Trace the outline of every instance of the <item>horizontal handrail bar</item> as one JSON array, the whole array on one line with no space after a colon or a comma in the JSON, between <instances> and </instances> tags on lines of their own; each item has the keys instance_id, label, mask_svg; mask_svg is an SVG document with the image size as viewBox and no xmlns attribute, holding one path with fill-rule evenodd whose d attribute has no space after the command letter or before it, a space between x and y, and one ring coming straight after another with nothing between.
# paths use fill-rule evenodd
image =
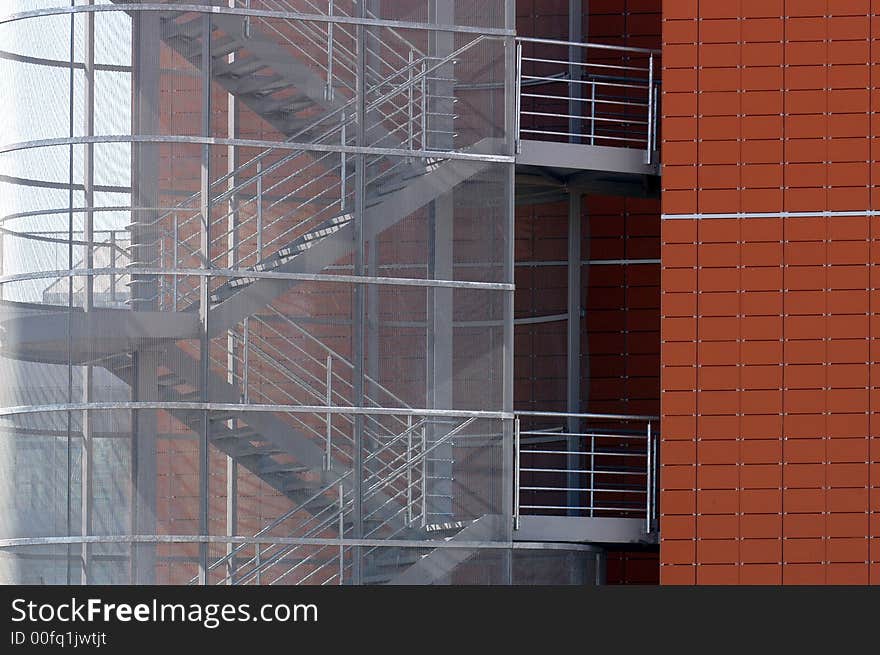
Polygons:
<instances>
[{"instance_id":1,"label":"horizontal handrail bar","mask_svg":"<svg viewBox=\"0 0 880 655\"><path fill-rule=\"evenodd\" d=\"M516 40L523 43L535 43L549 45L558 45L574 47L588 48L638 53L659 55L661 51L657 50L628 46L620 46L608 44L588 43L550 39L530 37L517 37Z\"/></svg>"}]
</instances>

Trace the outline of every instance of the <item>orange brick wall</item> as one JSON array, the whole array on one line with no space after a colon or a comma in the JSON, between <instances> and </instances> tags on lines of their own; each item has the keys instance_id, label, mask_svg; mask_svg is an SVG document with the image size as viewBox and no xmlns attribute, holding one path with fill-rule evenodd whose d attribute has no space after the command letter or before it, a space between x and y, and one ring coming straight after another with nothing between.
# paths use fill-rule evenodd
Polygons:
<instances>
[{"instance_id":1,"label":"orange brick wall","mask_svg":"<svg viewBox=\"0 0 880 655\"><path fill-rule=\"evenodd\" d=\"M628 265L601 263L582 268L582 305L586 313L581 323L581 411L606 413L659 414L659 264L651 263ZM516 230L516 261L522 264L529 262L559 262L554 266L516 266L516 314L518 318L566 314L567 308L567 245L568 205L564 203L518 207ZM657 201L603 196L584 196L582 258L600 262L626 259L655 260L659 258L659 214ZM566 411L567 322L563 321L516 326L515 333L515 407L521 410Z\"/></svg>"},{"instance_id":2,"label":"orange brick wall","mask_svg":"<svg viewBox=\"0 0 880 655\"><path fill-rule=\"evenodd\" d=\"M660 43L660 24L661 0L582 0L585 11L584 19L590 42L650 48L658 48ZM516 0L518 36L568 40L568 28L569 0Z\"/></svg>"},{"instance_id":3,"label":"orange brick wall","mask_svg":"<svg viewBox=\"0 0 880 655\"><path fill-rule=\"evenodd\" d=\"M671 584L880 583L880 381L875 259L880 251L880 218L876 217L880 125L873 113L880 104L880 2L865 0L665 0L663 10L663 126L662 317L661 582Z\"/></svg>"}]
</instances>

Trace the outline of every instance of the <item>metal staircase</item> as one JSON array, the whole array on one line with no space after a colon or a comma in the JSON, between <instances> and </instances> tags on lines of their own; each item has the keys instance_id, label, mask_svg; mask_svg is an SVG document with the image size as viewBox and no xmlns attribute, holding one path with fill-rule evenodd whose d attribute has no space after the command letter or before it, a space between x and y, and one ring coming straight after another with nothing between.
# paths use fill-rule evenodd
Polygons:
<instances>
[{"instance_id":1,"label":"metal staircase","mask_svg":"<svg viewBox=\"0 0 880 655\"><path fill-rule=\"evenodd\" d=\"M197 69L203 69L204 39L209 38L211 79L292 143L307 146L266 151L211 184L211 266L260 272L316 273L338 262L353 250L354 167L344 152L315 152L311 145L354 145L356 104L354 35L343 24L321 28L311 23L212 14L208 36L202 13L168 12L161 15L162 41ZM328 414L323 423L296 413L244 411L227 413L178 408L167 411L186 430L201 431L203 420L210 420L210 443L291 501L294 507L256 534L308 537L345 534L352 529L352 416ZM212 352L208 396L215 403L268 403L290 405L353 405L352 389L339 370L352 365L270 304L299 282L256 276L231 277L212 286L208 321L211 337L229 333L233 347L222 357ZM427 468L433 451L450 441L473 420L440 421L409 415L365 419L364 436L370 450L364 461L364 538L414 538L427 522ZM429 130L430 87L461 51L479 43L480 37L444 58L430 58L399 36L393 43L374 40L366 92L369 146L429 150L438 130ZM367 193L363 236L369 240L488 167L484 161L445 161L440 151L435 159L367 157ZM341 582L352 562L349 547L330 554L327 548L269 545L246 557L241 546L211 564L212 580L220 582ZM141 235L140 248L130 248L131 269L182 269L199 267L198 194L154 218L140 218L132 227ZM159 401L197 404L201 399L198 355L173 342L180 333L164 335L161 325L150 329L160 348ZM198 286L183 284L177 275L162 280L149 296L131 275L129 303L194 316L198 308ZM134 384L132 355L109 353L89 362L105 367L127 384ZM366 581L387 582L397 568L387 566L388 553L369 548L363 559L376 559ZM388 390L368 377L368 387L386 398L365 397L366 406L388 406ZM488 154L497 144L485 139L465 151ZM230 356L242 374L226 380ZM424 434L429 425L441 437L427 445ZM293 10L286 2L269 2L266 8ZM244 236L229 248L231 229ZM220 580L214 580L229 562L236 564ZM409 409L395 396L393 406ZM396 553L396 567L406 560Z\"/></svg>"},{"instance_id":2,"label":"metal staircase","mask_svg":"<svg viewBox=\"0 0 880 655\"><path fill-rule=\"evenodd\" d=\"M67 292L51 287L40 312L13 313L3 321L2 353L33 361L104 367L126 385L135 387L138 350L157 353L156 391L178 433L207 432L210 445L288 499L292 507L254 533L254 544L236 546L208 565L211 583L342 583L349 580L355 555L367 563L363 583L428 584L445 578L475 551L458 548L348 546L342 538L355 535L354 414L331 412L329 407L399 408L401 414L366 413L363 418L362 539L476 541L498 534L500 517L489 514L461 523L432 510L432 496L452 497L451 475L435 472L451 444L474 424L475 418L440 419L423 415L368 375L363 401L357 400L350 361L280 309L280 298L304 281L278 274L316 274L345 260L355 248L355 166L347 152L355 145L358 97L356 39L351 25L236 16L231 14L176 11L172 2L159 17L163 43L197 70L209 69L212 81L279 133L277 143L207 184L210 200L205 218L197 192L166 211L138 214L126 239L113 238L108 250L112 273L102 291L115 305L84 311L51 301ZM482 42L479 34L442 57L427 55L393 30L385 31L392 38L367 40L364 114L367 145L395 150L395 154L367 154L362 159L367 190L362 215L362 238L370 241L489 168L489 159L450 157L499 153L499 141L490 137L457 148L451 119L437 121L435 89L448 87L448 70L462 53ZM199 279L176 272L206 268L224 271L210 280L207 312L209 373L206 378L193 343L199 332ZM279 411L206 411L201 405L207 397L212 404L279 406ZM286 0L264 0L265 9L327 11L306 0L295 7ZM337 538L340 545L280 544L273 537ZM324 407L328 413L285 411L283 407ZM650 167L656 132L645 139ZM207 223L208 255L202 252L203 222ZM53 311L66 320L44 321ZM652 99L653 81L643 85ZM215 346L224 337L225 353ZM401 149L419 156L399 156Z\"/></svg>"}]
</instances>

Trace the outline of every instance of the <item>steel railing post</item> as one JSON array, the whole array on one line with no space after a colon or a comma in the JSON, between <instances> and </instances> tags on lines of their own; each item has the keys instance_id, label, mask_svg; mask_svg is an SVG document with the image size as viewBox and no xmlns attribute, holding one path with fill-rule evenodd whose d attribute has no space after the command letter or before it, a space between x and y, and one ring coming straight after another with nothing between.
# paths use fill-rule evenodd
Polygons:
<instances>
[{"instance_id":1,"label":"steel railing post","mask_svg":"<svg viewBox=\"0 0 880 655\"><path fill-rule=\"evenodd\" d=\"M257 167L256 196L256 260L258 264L262 260L263 238L263 222L262 211L263 207L262 190L262 160L257 160Z\"/></svg>"},{"instance_id":2,"label":"steel railing post","mask_svg":"<svg viewBox=\"0 0 880 655\"><path fill-rule=\"evenodd\" d=\"M654 96L653 111L654 118L653 131L652 154L658 152L658 137L660 117L659 92L659 85L655 83L653 91Z\"/></svg>"},{"instance_id":3,"label":"steel railing post","mask_svg":"<svg viewBox=\"0 0 880 655\"><path fill-rule=\"evenodd\" d=\"M407 527L411 526L413 521L412 500L412 415L407 415L407 464L406 477L407 489Z\"/></svg>"},{"instance_id":4,"label":"steel railing post","mask_svg":"<svg viewBox=\"0 0 880 655\"><path fill-rule=\"evenodd\" d=\"M520 418L514 418L514 455L515 459L514 468L514 530L518 530L520 526L520 490L521 484L520 480L521 470L520 423Z\"/></svg>"},{"instance_id":5,"label":"steel railing post","mask_svg":"<svg viewBox=\"0 0 880 655\"><path fill-rule=\"evenodd\" d=\"M346 153L343 149L341 153L340 186L340 210L345 212L346 204L346 188L347 166L347 160ZM346 146L346 118L344 110L341 115L341 125L340 129L341 135L340 141L343 148Z\"/></svg>"},{"instance_id":6,"label":"steel railing post","mask_svg":"<svg viewBox=\"0 0 880 655\"><path fill-rule=\"evenodd\" d=\"M590 469L589 514L590 517L595 516L595 506L596 502L595 493L595 472L597 463L596 460L596 444L595 431L590 429Z\"/></svg>"},{"instance_id":7,"label":"steel railing post","mask_svg":"<svg viewBox=\"0 0 880 655\"><path fill-rule=\"evenodd\" d=\"M243 20L242 27L242 37L246 40L251 38L251 15L246 15ZM251 0L245 0L245 9L250 9L251 4Z\"/></svg>"},{"instance_id":8,"label":"steel railing post","mask_svg":"<svg viewBox=\"0 0 880 655\"><path fill-rule=\"evenodd\" d=\"M260 586L261 582L261 572L262 564L261 559L262 551L260 542L255 542L255 554L254 558L255 566L255 584Z\"/></svg>"},{"instance_id":9,"label":"steel railing post","mask_svg":"<svg viewBox=\"0 0 880 655\"><path fill-rule=\"evenodd\" d=\"M654 71L654 56L652 52L649 56L648 71L648 114L647 127L648 131L647 136L646 143L645 164L651 164L653 156L652 148L653 140L654 114L654 107L653 103L654 99L653 87Z\"/></svg>"},{"instance_id":10,"label":"steel railing post","mask_svg":"<svg viewBox=\"0 0 880 655\"><path fill-rule=\"evenodd\" d=\"M176 269L179 265L179 215L175 211L173 226L173 248L172 246L174 263L173 267ZM172 309L176 312L178 308L179 282L179 276L175 273L173 280L173 288Z\"/></svg>"},{"instance_id":11,"label":"steel railing post","mask_svg":"<svg viewBox=\"0 0 880 655\"><path fill-rule=\"evenodd\" d=\"M591 102L590 125L590 144L595 146L596 107L596 86L595 81L591 81Z\"/></svg>"},{"instance_id":12,"label":"steel railing post","mask_svg":"<svg viewBox=\"0 0 880 655\"><path fill-rule=\"evenodd\" d=\"M332 412L328 411L326 415L326 435L325 458L324 471L331 471L332 452L331 454ZM332 355L327 354L326 363L326 403L328 408L333 407L332 394Z\"/></svg>"},{"instance_id":13,"label":"steel railing post","mask_svg":"<svg viewBox=\"0 0 880 655\"><path fill-rule=\"evenodd\" d=\"M327 68L327 79L325 89L325 97L328 101L332 101L334 96L334 91L332 82L333 74L333 33L334 23L328 20L327 29L327 49L328 53ZM328 5L328 16L332 17L334 10L334 0L329 0Z\"/></svg>"},{"instance_id":14,"label":"steel railing post","mask_svg":"<svg viewBox=\"0 0 880 655\"><path fill-rule=\"evenodd\" d=\"M652 475L652 442L651 423L649 422L647 426L646 443L646 460L647 460L646 475L646 532L651 534L652 528L652 488L653 484Z\"/></svg>"},{"instance_id":15,"label":"steel railing post","mask_svg":"<svg viewBox=\"0 0 880 655\"><path fill-rule=\"evenodd\" d=\"M427 455L427 434L426 425L423 425L421 431L421 465L422 472L421 487L421 527L425 527L427 523Z\"/></svg>"},{"instance_id":16,"label":"steel railing post","mask_svg":"<svg viewBox=\"0 0 880 655\"><path fill-rule=\"evenodd\" d=\"M338 524L339 536L339 585L343 585L344 575L344 490L343 483L340 481L338 489L339 511L339 520Z\"/></svg>"},{"instance_id":17,"label":"steel railing post","mask_svg":"<svg viewBox=\"0 0 880 655\"><path fill-rule=\"evenodd\" d=\"M407 102L408 118L407 139L408 149L411 153L413 149L414 139L414 109L413 72L414 54L411 48L408 57L408 84L407 91L408 95Z\"/></svg>"},{"instance_id":18,"label":"steel railing post","mask_svg":"<svg viewBox=\"0 0 880 655\"><path fill-rule=\"evenodd\" d=\"M249 395L249 325L250 317L245 317L243 324L243 342L242 365L242 372L243 402L247 404L250 400Z\"/></svg>"},{"instance_id":19,"label":"steel railing post","mask_svg":"<svg viewBox=\"0 0 880 655\"><path fill-rule=\"evenodd\" d=\"M516 81L515 88L515 108L514 115L515 125L514 129L515 147L516 154L521 152L520 134L521 128L521 103L522 81L522 42L517 41L516 46L516 64L515 77Z\"/></svg>"},{"instance_id":20,"label":"steel railing post","mask_svg":"<svg viewBox=\"0 0 880 655\"><path fill-rule=\"evenodd\" d=\"M423 60L421 67L421 78L420 82L421 98L421 144L422 150L428 151L427 132L427 113L428 109L427 94L427 69L425 60Z\"/></svg>"},{"instance_id":21,"label":"steel railing post","mask_svg":"<svg viewBox=\"0 0 880 655\"><path fill-rule=\"evenodd\" d=\"M116 231L111 229L110 236L110 301L115 304L116 300L116 275L115 273L117 261L116 244Z\"/></svg>"},{"instance_id":22,"label":"steel railing post","mask_svg":"<svg viewBox=\"0 0 880 655\"><path fill-rule=\"evenodd\" d=\"M654 447L654 484L651 485L651 492L653 495L653 499L651 502L652 526L655 531L658 529L657 518L657 493L660 488L660 458L657 452L659 445L659 440L656 436L652 434L651 442Z\"/></svg>"}]
</instances>

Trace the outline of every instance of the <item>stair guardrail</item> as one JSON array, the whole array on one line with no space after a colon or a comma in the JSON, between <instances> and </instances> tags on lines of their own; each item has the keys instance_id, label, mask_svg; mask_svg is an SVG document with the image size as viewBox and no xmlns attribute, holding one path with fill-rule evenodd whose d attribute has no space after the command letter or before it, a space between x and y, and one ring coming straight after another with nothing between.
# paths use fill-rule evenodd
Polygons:
<instances>
[{"instance_id":1,"label":"stair guardrail","mask_svg":"<svg viewBox=\"0 0 880 655\"><path fill-rule=\"evenodd\" d=\"M514 422L514 527L518 529L522 515L641 518L645 519L645 533L657 531L657 487L659 466L657 450L657 433L658 417L652 416L539 412L517 412ZM571 432L572 423L582 426Z\"/></svg>"},{"instance_id":2,"label":"stair guardrail","mask_svg":"<svg viewBox=\"0 0 880 655\"><path fill-rule=\"evenodd\" d=\"M448 442L478 419L471 417L461 422L426 449L414 454L408 453L404 462L389 474L383 475L365 485L364 500L368 501L389 488L395 489L388 498L363 518L367 520L390 509L393 513L370 529L365 536L368 538L389 527L395 536L407 529L405 522L394 523L395 519L408 513L408 508L398 501L399 497L411 498L411 488L418 486L419 481L412 481L412 473L433 450ZM293 552L302 551L305 547L297 545L281 546L274 544L260 550L259 563L256 555L235 568L237 572L235 579L236 584L244 584L267 571ZM353 511L355 491L343 492L343 502L331 515L323 517L318 524L310 528L303 536L314 536L338 524L343 526L344 538L344 517ZM310 501L335 490L353 471L348 470L323 488L310 499L276 519L254 536L259 537L278 527L308 505ZM415 430L423 429L432 419L422 418L381 449L369 454L365 459L365 464L379 456L383 450L390 448L397 441L413 442L408 436ZM273 583L283 579L301 567L310 565L318 554L331 547L323 546L314 553L297 561L293 566L275 578ZM223 565L245 548L242 544L211 564L210 571ZM330 560L319 565L307 574L311 577L337 561ZM401 479L407 482L407 488L397 490L392 486ZM241 574L241 569L252 564L256 566L249 571ZM229 575L218 583L223 584L229 582ZM327 514L328 506L318 514ZM267 558L270 549L275 551Z\"/></svg>"},{"instance_id":3,"label":"stair guardrail","mask_svg":"<svg viewBox=\"0 0 880 655\"><path fill-rule=\"evenodd\" d=\"M523 139L577 143L583 145L634 148L644 149L646 165L656 163L659 125L659 83L654 72L660 57L657 50L604 44L519 37L517 41L515 130L518 144Z\"/></svg>"}]
</instances>

